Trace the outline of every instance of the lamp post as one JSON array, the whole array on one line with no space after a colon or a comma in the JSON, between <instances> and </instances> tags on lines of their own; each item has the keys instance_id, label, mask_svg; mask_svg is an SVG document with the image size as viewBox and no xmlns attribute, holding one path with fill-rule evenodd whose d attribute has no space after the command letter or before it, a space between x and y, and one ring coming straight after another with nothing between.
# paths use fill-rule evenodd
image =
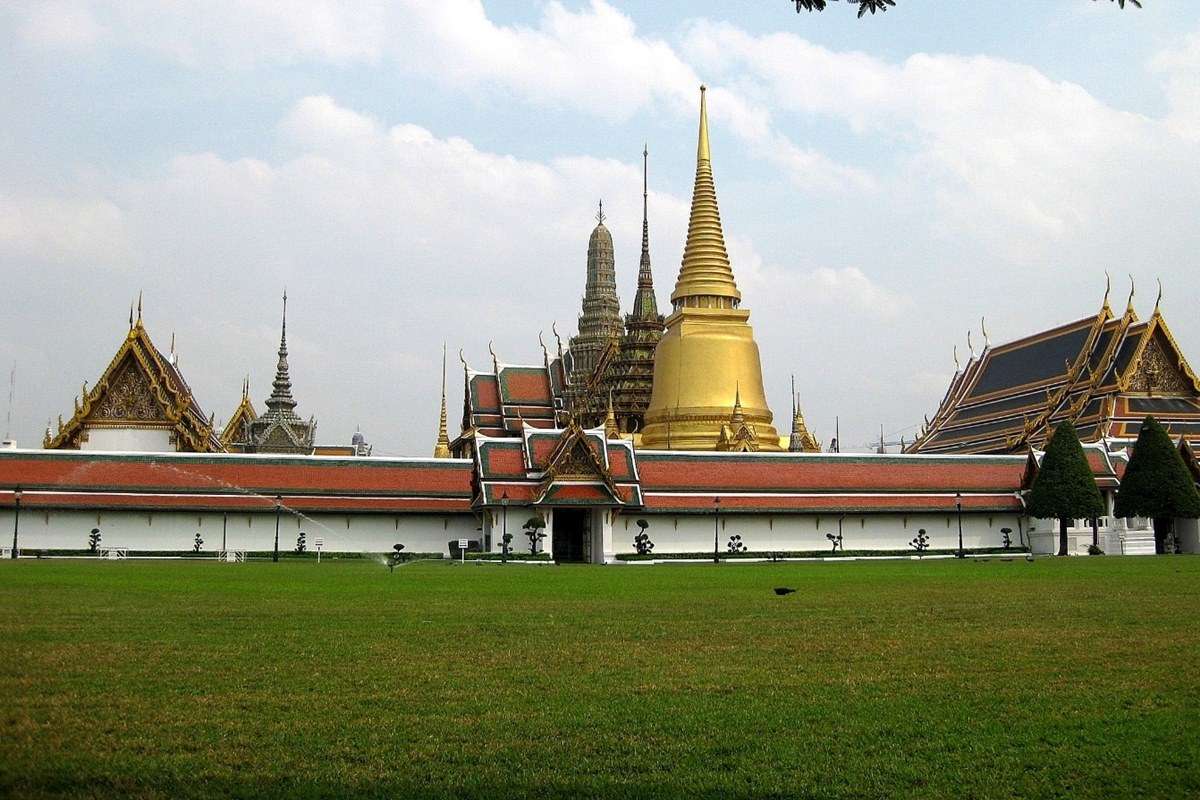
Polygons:
<instances>
[{"instance_id":1,"label":"lamp post","mask_svg":"<svg viewBox=\"0 0 1200 800\"><path fill-rule=\"evenodd\" d=\"M501 552L502 556L502 563L506 563L508 551L507 518L507 509L509 502L509 498L506 490L502 492L501 500L502 510L502 533L501 542L502 548Z\"/></svg>"},{"instance_id":2,"label":"lamp post","mask_svg":"<svg viewBox=\"0 0 1200 800\"><path fill-rule=\"evenodd\" d=\"M275 508L275 531L273 555L273 562L278 562L279 558L279 536L280 514L282 506L282 499L280 495L276 495L274 500Z\"/></svg>"},{"instance_id":3,"label":"lamp post","mask_svg":"<svg viewBox=\"0 0 1200 800\"><path fill-rule=\"evenodd\" d=\"M720 499L718 495L714 500L714 549L713 558L714 564L719 564L719 521Z\"/></svg>"},{"instance_id":4,"label":"lamp post","mask_svg":"<svg viewBox=\"0 0 1200 800\"><path fill-rule=\"evenodd\" d=\"M962 517L962 497L961 492L957 492L955 501L958 521L958 551L956 555L957 558L964 558L965 554L963 546Z\"/></svg>"},{"instance_id":5,"label":"lamp post","mask_svg":"<svg viewBox=\"0 0 1200 800\"><path fill-rule=\"evenodd\" d=\"M14 515L13 541L11 558L15 560L18 556L18 540L19 524L20 504L22 491L19 486L14 489L13 493L15 505Z\"/></svg>"}]
</instances>

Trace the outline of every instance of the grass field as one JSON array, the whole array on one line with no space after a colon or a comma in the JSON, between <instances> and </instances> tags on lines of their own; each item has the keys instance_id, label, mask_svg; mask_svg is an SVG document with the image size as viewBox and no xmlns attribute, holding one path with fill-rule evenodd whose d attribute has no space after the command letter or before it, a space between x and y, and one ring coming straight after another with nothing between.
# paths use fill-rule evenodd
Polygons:
<instances>
[{"instance_id":1,"label":"grass field","mask_svg":"<svg viewBox=\"0 0 1200 800\"><path fill-rule=\"evenodd\" d=\"M810 564L577 567L417 564L389 572L376 563L24 562L0 564L0 796L155 797L229 796L428 797L452 796L793 797L1197 797L1200 791L1200 557L1174 557ZM797 587L797 594L777 598L771 588Z\"/></svg>"}]
</instances>

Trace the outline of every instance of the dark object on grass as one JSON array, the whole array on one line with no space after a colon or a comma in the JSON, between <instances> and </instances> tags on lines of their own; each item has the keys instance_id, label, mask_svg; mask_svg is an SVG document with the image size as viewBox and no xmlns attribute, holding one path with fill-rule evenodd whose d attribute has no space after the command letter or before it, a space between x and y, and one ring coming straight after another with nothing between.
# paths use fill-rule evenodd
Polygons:
<instances>
[{"instance_id":1,"label":"dark object on grass","mask_svg":"<svg viewBox=\"0 0 1200 800\"><path fill-rule=\"evenodd\" d=\"M1098 555L1105 555L1105 551L1098 546L1094 544L1090 544L1088 547L1088 554L1093 556Z\"/></svg>"},{"instance_id":2,"label":"dark object on grass","mask_svg":"<svg viewBox=\"0 0 1200 800\"><path fill-rule=\"evenodd\" d=\"M1028 511L1032 516L1043 519L1055 518L1059 520L1059 557L1068 555L1068 527L1074 519L1084 519L1101 516L1106 512L1104 503L1074 427L1069 421L1064 421L1054 430L1036 474L1027 505Z\"/></svg>"},{"instance_id":3,"label":"dark object on grass","mask_svg":"<svg viewBox=\"0 0 1200 800\"><path fill-rule=\"evenodd\" d=\"M1025 560L1030 563L1034 562L1034 557L1031 553L1027 553L1025 557Z\"/></svg>"},{"instance_id":4,"label":"dark object on grass","mask_svg":"<svg viewBox=\"0 0 1200 800\"><path fill-rule=\"evenodd\" d=\"M88 538L88 545L91 552L95 553L102 538L101 532L99 528L92 528Z\"/></svg>"},{"instance_id":5,"label":"dark object on grass","mask_svg":"<svg viewBox=\"0 0 1200 800\"><path fill-rule=\"evenodd\" d=\"M504 533L501 538L501 563L507 563L507 560L512 551L512 546L511 544L513 536L509 533Z\"/></svg>"},{"instance_id":6,"label":"dark object on grass","mask_svg":"<svg viewBox=\"0 0 1200 800\"><path fill-rule=\"evenodd\" d=\"M792 593L798 591L792 588L782 587L774 587L774 593L779 596L785 596Z\"/></svg>"},{"instance_id":7,"label":"dark object on grass","mask_svg":"<svg viewBox=\"0 0 1200 800\"><path fill-rule=\"evenodd\" d=\"M1173 538L1175 518L1189 519L1200 517L1200 499L1193 479L1178 449L1173 445L1169 433L1151 416L1147 416L1144 421L1116 496L1114 511L1116 517L1145 517L1153 519L1156 553L1176 552L1176 546L1168 547L1168 539Z\"/></svg>"}]
</instances>

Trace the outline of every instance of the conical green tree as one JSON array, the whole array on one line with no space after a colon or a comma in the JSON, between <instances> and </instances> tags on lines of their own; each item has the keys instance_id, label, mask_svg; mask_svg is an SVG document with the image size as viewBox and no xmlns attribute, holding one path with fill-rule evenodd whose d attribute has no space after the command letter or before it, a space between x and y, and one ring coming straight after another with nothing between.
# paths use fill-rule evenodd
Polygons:
<instances>
[{"instance_id":1,"label":"conical green tree","mask_svg":"<svg viewBox=\"0 0 1200 800\"><path fill-rule=\"evenodd\" d=\"M1191 474L1166 430L1151 416L1147 416L1143 423L1129 463L1121 482L1116 498L1114 512L1117 517L1148 517L1154 520L1156 552L1165 552L1167 535L1172 531L1175 518L1200 518L1200 497Z\"/></svg>"},{"instance_id":2,"label":"conical green tree","mask_svg":"<svg viewBox=\"0 0 1200 800\"><path fill-rule=\"evenodd\" d=\"M1105 514L1105 505L1073 424L1064 420L1053 432L1031 490L1027 508L1031 516L1044 519L1055 518L1059 520L1059 556L1067 555L1067 532L1071 520L1078 518L1094 518Z\"/></svg>"}]
</instances>

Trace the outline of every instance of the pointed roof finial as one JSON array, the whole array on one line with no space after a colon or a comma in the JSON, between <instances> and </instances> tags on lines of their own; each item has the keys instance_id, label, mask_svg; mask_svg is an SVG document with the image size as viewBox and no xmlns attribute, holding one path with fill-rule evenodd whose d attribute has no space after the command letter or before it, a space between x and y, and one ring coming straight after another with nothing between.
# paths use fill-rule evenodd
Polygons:
<instances>
[{"instance_id":1,"label":"pointed roof finial","mask_svg":"<svg viewBox=\"0 0 1200 800\"><path fill-rule=\"evenodd\" d=\"M613 401L613 393L610 388L608 395L608 400L607 409L604 427L605 429L605 437L608 439L617 439L620 435L619 428L616 420Z\"/></svg>"},{"instance_id":2,"label":"pointed roof finial","mask_svg":"<svg viewBox=\"0 0 1200 800\"><path fill-rule=\"evenodd\" d=\"M137 322L140 324L142 320L142 291L139 290L138 298L137 303Z\"/></svg>"},{"instance_id":3,"label":"pointed roof finial","mask_svg":"<svg viewBox=\"0 0 1200 800\"><path fill-rule=\"evenodd\" d=\"M598 224L603 224L606 218L603 211L603 202L601 198L599 204L599 209L596 218Z\"/></svg>"},{"instance_id":4,"label":"pointed roof finial","mask_svg":"<svg viewBox=\"0 0 1200 800\"><path fill-rule=\"evenodd\" d=\"M970 353L970 357L973 359L975 356L975 352L973 346L971 335L971 331L968 329L967 336L967 340L968 346Z\"/></svg>"},{"instance_id":5,"label":"pointed roof finial","mask_svg":"<svg viewBox=\"0 0 1200 800\"><path fill-rule=\"evenodd\" d=\"M706 95L707 87L701 83L700 90L701 94L700 105L700 119L697 156L697 161L711 161L711 155L708 128L708 123L706 103Z\"/></svg>"},{"instance_id":6,"label":"pointed roof finial","mask_svg":"<svg viewBox=\"0 0 1200 800\"><path fill-rule=\"evenodd\" d=\"M986 327L986 321L985 317L981 317L981 331L984 338L984 350L986 351L990 346L990 339Z\"/></svg>"},{"instance_id":7,"label":"pointed roof finial","mask_svg":"<svg viewBox=\"0 0 1200 800\"><path fill-rule=\"evenodd\" d=\"M132 332L134 325L134 303L131 299L131 303L129 313L129 327Z\"/></svg>"},{"instance_id":8,"label":"pointed roof finial","mask_svg":"<svg viewBox=\"0 0 1200 800\"><path fill-rule=\"evenodd\" d=\"M1158 315L1163 292L1162 282L1160 278L1156 278L1158 290L1153 313L1154 315Z\"/></svg>"},{"instance_id":9,"label":"pointed roof finial","mask_svg":"<svg viewBox=\"0 0 1200 800\"><path fill-rule=\"evenodd\" d=\"M439 425L434 451L434 458L450 458L450 452L447 425L446 380L446 343L443 342L442 374Z\"/></svg>"},{"instance_id":10,"label":"pointed roof finial","mask_svg":"<svg viewBox=\"0 0 1200 800\"><path fill-rule=\"evenodd\" d=\"M1133 302L1135 294L1135 284L1133 275L1129 273L1130 285L1130 291L1127 302L1126 313L1132 313L1134 310Z\"/></svg>"},{"instance_id":11,"label":"pointed roof finial","mask_svg":"<svg viewBox=\"0 0 1200 800\"><path fill-rule=\"evenodd\" d=\"M953 358L955 365L956 369L956 373L962 370L961 369L957 353L957 345L953 345Z\"/></svg>"},{"instance_id":12,"label":"pointed roof finial","mask_svg":"<svg viewBox=\"0 0 1200 800\"><path fill-rule=\"evenodd\" d=\"M1107 269L1104 271L1106 282L1105 291L1102 306L1104 308L1109 308L1109 300L1111 288L1111 277Z\"/></svg>"}]
</instances>

